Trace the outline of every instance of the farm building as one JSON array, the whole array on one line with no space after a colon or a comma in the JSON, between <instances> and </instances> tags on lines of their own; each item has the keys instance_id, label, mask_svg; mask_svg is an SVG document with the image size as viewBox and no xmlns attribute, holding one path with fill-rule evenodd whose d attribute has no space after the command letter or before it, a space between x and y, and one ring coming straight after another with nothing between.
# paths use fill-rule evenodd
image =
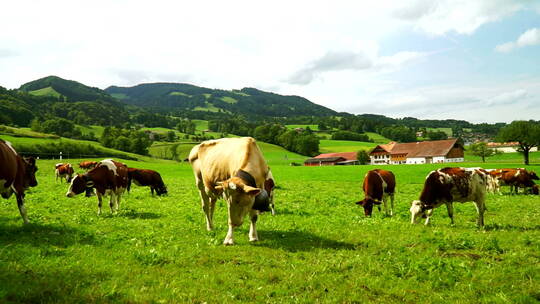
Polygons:
<instances>
[{"instance_id":1,"label":"farm building","mask_svg":"<svg viewBox=\"0 0 540 304\"><path fill-rule=\"evenodd\" d=\"M449 139L445 140L429 141L407 143L403 143L389 142L391 143L376 146L370 153L371 165L387 164L413 164L436 163L440 163L463 162L464 158L464 147L455 139Z\"/></svg>"},{"instance_id":2,"label":"farm building","mask_svg":"<svg viewBox=\"0 0 540 304\"><path fill-rule=\"evenodd\" d=\"M339 165L354 165L358 164L357 155L356 157L356 152L343 152L339 153L329 153L321 154L313 158L307 159L304 163L305 166L316 166Z\"/></svg>"},{"instance_id":3,"label":"farm building","mask_svg":"<svg viewBox=\"0 0 540 304\"><path fill-rule=\"evenodd\" d=\"M509 153L518 152L520 147L518 142L508 142L504 143L488 142L487 145L490 148L498 151L504 153ZM538 151L538 147L534 147L529 151L532 152Z\"/></svg>"}]
</instances>

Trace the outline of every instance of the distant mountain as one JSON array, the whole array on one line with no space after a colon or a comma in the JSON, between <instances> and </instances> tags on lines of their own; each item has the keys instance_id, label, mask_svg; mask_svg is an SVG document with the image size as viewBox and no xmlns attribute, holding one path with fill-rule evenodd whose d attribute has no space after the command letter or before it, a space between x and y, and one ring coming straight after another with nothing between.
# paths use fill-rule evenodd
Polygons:
<instances>
[{"instance_id":1,"label":"distant mountain","mask_svg":"<svg viewBox=\"0 0 540 304\"><path fill-rule=\"evenodd\" d=\"M79 124L116 125L129 122L129 114L125 108L125 104L114 98L104 91L98 88L87 86L78 82L64 79L56 76L48 76L22 85L17 92L16 90L11 91L5 90L3 95L17 101L16 103L12 103L12 108L16 107L19 112L28 109L31 115L25 112L27 117L20 125L27 126L29 119L37 118L43 120L57 117L67 119ZM5 116L1 121L16 121L13 115Z\"/></svg>"},{"instance_id":2,"label":"distant mountain","mask_svg":"<svg viewBox=\"0 0 540 304\"><path fill-rule=\"evenodd\" d=\"M56 97L63 101L73 102L84 101L102 101L117 104L116 100L106 92L98 88L87 86L76 81L68 80L55 76L50 76L35 80L22 85L19 89L20 90L36 96L43 96Z\"/></svg>"},{"instance_id":3,"label":"distant mountain","mask_svg":"<svg viewBox=\"0 0 540 304\"><path fill-rule=\"evenodd\" d=\"M337 115L335 111L313 103L307 99L297 96L287 96L266 92L252 88L247 88L229 91L199 87L193 85L180 83L151 83L128 87L122 87L112 86L104 90L111 95L129 104L148 108L176 110L202 111L211 112L243 114L247 116L285 117L298 116L326 116Z\"/></svg>"}]
</instances>

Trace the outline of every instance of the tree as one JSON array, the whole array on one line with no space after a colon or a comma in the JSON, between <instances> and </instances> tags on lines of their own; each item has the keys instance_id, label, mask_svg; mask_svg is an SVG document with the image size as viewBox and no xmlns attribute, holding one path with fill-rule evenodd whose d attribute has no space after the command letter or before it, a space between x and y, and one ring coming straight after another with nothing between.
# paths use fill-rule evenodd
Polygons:
<instances>
[{"instance_id":1,"label":"tree","mask_svg":"<svg viewBox=\"0 0 540 304\"><path fill-rule=\"evenodd\" d=\"M431 140L444 140L448 138L447 134L445 132L441 131L428 131L426 135L426 137L430 139Z\"/></svg>"},{"instance_id":2,"label":"tree","mask_svg":"<svg viewBox=\"0 0 540 304\"><path fill-rule=\"evenodd\" d=\"M489 148L485 142L481 142L473 144L469 147L469 149L473 155L482 157L482 162L485 162L485 158L488 157L492 156L496 154L501 153L500 152L494 149Z\"/></svg>"},{"instance_id":3,"label":"tree","mask_svg":"<svg viewBox=\"0 0 540 304\"><path fill-rule=\"evenodd\" d=\"M365 165L369 163L370 163L370 157L366 150L359 150L357 153L357 159L361 165Z\"/></svg>"},{"instance_id":4,"label":"tree","mask_svg":"<svg viewBox=\"0 0 540 304\"><path fill-rule=\"evenodd\" d=\"M528 121L514 121L510 124L500 130L498 136L498 140L501 142L518 142L519 146L519 152L523 153L524 159L524 164L529 166L529 153L532 148L539 146L540 142L540 124L532 120Z\"/></svg>"}]
</instances>

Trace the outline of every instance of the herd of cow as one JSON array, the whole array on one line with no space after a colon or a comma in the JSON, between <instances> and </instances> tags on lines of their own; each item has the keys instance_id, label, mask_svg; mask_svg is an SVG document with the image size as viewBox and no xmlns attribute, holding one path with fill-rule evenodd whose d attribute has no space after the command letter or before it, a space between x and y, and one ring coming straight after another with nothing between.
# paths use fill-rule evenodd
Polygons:
<instances>
[{"instance_id":1,"label":"herd of cow","mask_svg":"<svg viewBox=\"0 0 540 304\"><path fill-rule=\"evenodd\" d=\"M194 147L191 151L188 158L194 173L196 185L199 192L208 230L213 230L213 216L216 200L222 197L227 201L228 211L228 232L223 243L228 246L234 244L233 230L242 224L245 217L248 213L250 218L249 241L257 241L256 221L260 212L270 211L274 214L274 195L275 181L269 168L253 138L227 138L206 141ZM519 187L538 195L539 188L533 181L539 179L535 172L524 169L496 169L488 170L480 168L444 168L429 172L419 199L412 202L410 209L412 224L422 217L426 218L425 224L428 224L434 209L445 204L450 218L453 224L453 202L474 202L478 213L478 227L484 226L483 214L486 209L485 204L486 192L500 192L500 185L509 185L512 192L518 192ZM152 195L155 191L158 195L167 194L167 189L159 173L153 170L128 168L125 164L109 159L98 162L86 161L80 163L79 167L88 171L75 175L72 164L62 163L55 166L56 179L64 179L71 184L65 196L71 197L84 192L88 193L95 192L98 199L98 214L100 214L103 196L109 195L111 212L118 212L122 193L129 189L132 181L141 186L150 186ZM38 185L35 176L37 170L35 158L21 158L9 143L0 139L0 194L7 199L15 192L20 213L25 223L29 223L24 205L24 190ZM382 203L386 214L393 215L396 180L392 172L380 169L368 171L363 182L364 200L355 203L362 206L366 216L371 216L374 204L379 208ZM390 210L386 204L390 197Z\"/></svg>"}]
</instances>

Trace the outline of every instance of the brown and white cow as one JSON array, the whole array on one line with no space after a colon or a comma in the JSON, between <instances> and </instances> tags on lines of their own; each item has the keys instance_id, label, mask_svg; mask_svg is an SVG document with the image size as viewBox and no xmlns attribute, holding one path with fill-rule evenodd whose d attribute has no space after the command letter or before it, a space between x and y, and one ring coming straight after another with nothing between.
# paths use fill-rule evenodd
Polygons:
<instances>
[{"instance_id":1,"label":"brown and white cow","mask_svg":"<svg viewBox=\"0 0 540 304\"><path fill-rule=\"evenodd\" d=\"M127 187L128 181L128 170L126 165L111 159L107 159L98 162L95 168L84 174L79 174L74 177L66 194L67 197L72 197L85 191L90 187L95 189L98 200L98 215L101 214L102 201L102 197L108 195L110 196L109 205L112 213L119 211L121 196Z\"/></svg>"},{"instance_id":2,"label":"brown and white cow","mask_svg":"<svg viewBox=\"0 0 540 304\"><path fill-rule=\"evenodd\" d=\"M203 210L206 216L207 230L213 230L213 216L216 200L222 196L227 202L229 229L223 243L227 245L234 245L233 230L242 224L245 216L249 213L251 219L249 234L249 241L257 241L258 237L256 229L256 222L260 211L269 211L270 197L274 196L265 189L265 183L274 183L270 170L253 138L246 137L242 138L226 138L206 141L194 147L190 152L189 159L194 172L196 184L199 190ZM271 178L273 182L266 182Z\"/></svg>"},{"instance_id":3,"label":"brown and white cow","mask_svg":"<svg viewBox=\"0 0 540 304\"><path fill-rule=\"evenodd\" d=\"M95 161L83 161L79 163L79 168L86 170L90 170L94 168L99 163Z\"/></svg>"},{"instance_id":4,"label":"brown and white cow","mask_svg":"<svg viewBox=\"0 0 540 304\"><path fill-rule=\"evenodd\" d=\"M459 168L451 168L447 167L430 172L427 177L419 200L413 201L410 209L411 215L411 223L416 223L417 219L421 217L426 217L425 225L429 224L430 218L435 208L445 204L452 224L454 224L453 213L453 202L468 202L472 201L475 204L478 214L477 226L484 227L484 220L483 215L486 208L485 205L486 187L487 179L484 173L477 169Z\"/></svg>"},{"instance_id":5,"label":"brown and white cow","mask_svg":"<svg viewBox=\"0 0 540 304\"><path fill-rule=\"evenodd\" d=\"M25 191L27 188L37 186L37 181L35 177L35 173L38 169L37 168L35 159L31 157L27 158L22 158L15 150L10 143L0 139L0 195L7 200L14 192L15 194L20 214L25 224L29 223L26 209L24 205Z\"/></svg>"},{"instance_id":6,"label":"brown and white cow","mask_svg":"<svg viewBox=\"0 0 540 304\"><path fill-rule=\"evenodd\" d=\"M57 163L55 166L55 171L56 181L58 181L59 177L61 182L63 178L69 183L70 182L72 178L74 173L74 169L70 163Z\"/></svg>"},{"instance_id":7,"label":"brown and white cow","mask_svg":"<svg viewBox=\"0 0 540 304\"><path fill-rule=\"evenodd\" d=\"M362 200L355 203L361 205L364 209L365 216L371 216L373 207L376 204L380 212L380 204L383 203L386 215L393 216L394 202L394 196L396 183L394 174L390 171L379 169L375 169L367 172L364 178L363 185L363 190L366 197ZM388 198L390 196L391 206L390 212L389 213L387 204Z\"/></svg>"},{"instance_id":8,"label":"brown and white cow","mask_svg":"<svg viewBox=\"0 0 540 304\"><path fill-rule=\"evenodd\" d=\"M151 194L154 195L154 190L158 196L162 195L167 194L167 189L159 173L153 170L146 169L128 168L128 182L127 189L129 193L132 181L139 186L149 186L151 190Z\"/></svg>"},{"instance_id":9,"label":"brown and white cow","mask_svg":"<svg viewBox=\"0 0 540 304\"><path fill-rule=\"evenodd\" d=\"M527 170L523 168L506 168L502 169L497 169L490 171L490 175L494 177L498 182L498 192L500 193L500 185L506 185L510 186L510 192L511 194L515 192L517 194L519 188L524 188L526 193L526 188L533 188L535 184L533 180L538 180L539 178L535 172Z\"/></svg>"}]
</instances>

